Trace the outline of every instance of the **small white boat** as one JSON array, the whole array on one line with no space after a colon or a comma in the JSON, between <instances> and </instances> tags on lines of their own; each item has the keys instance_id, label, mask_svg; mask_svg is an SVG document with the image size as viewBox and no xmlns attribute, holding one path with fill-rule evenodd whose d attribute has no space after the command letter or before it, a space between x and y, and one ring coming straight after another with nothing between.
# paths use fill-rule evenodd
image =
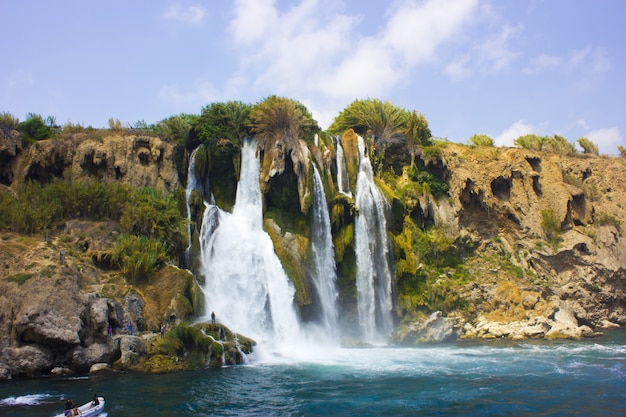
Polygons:
<instances>
[{"instance_id":1,"label":"small white boat","mask_svg":"<svg viewBox=\"0 0 626 417\"><path fill-rule=\"evenodd\" d=\"M105 405L105 401L103 397L98 397L99 404L92 407L92 401L89 402L79 407L78 408L79 412L78 417L89 417L96 416L103 411ZM54 416L55 417L66 417L66 413L62 413Z\"/></svg>"}]
</instances>

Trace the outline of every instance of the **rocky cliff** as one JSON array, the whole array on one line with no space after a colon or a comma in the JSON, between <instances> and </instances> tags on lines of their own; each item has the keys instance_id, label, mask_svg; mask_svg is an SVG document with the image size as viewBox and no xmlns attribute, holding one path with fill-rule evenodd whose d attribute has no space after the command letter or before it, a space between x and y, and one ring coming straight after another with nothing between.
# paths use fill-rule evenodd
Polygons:
<instances>
[{"instance_id":1,"label":"rocky cliff","mask_svg":"<svg viewBox=\"0 0 626 417\"><path fill-rule=\"evenodd\" d=\"M410 159L405 143L368 146L376 170L377 182L389 202L389 238L393 242L396 328L392 339L404 344L462 338L571 338L596 335L602 328L626 325L626 243L621 232L626 217L626 159L582 155L567 157L518 149L466 146L449 143L438 144L434 153L423 151L416 171L408 166ZM170 265L162 269L145 285L129 285L105 259L120 226L115 222L69 221L46 240L44 234L25 236L4 230L0 236L0 377L89 371L91 367L154 370L185 369L174 358L182 345L199 347L207 362L225 354L233 364L240 360L240 347L220 344L218 327L176 327L202 313L194 275ZM354 257L354 218L358 215L352 198L336 192L335 138L324 136L309 145L300 140L264 141L261 147L261 181L266 211L265 227L274 242L275 249L296 289L296 299L302 320L313 319L316 314L308 271L312 164L319 166L326 189L335 243L342 322L351 326L355 321ZM185 183L186 161L183 148L154 137L116 132L77 133L23 147L18 133L4 129L0 138L0 181L5 187L1 192L15 193L22 182L89 177L104 181L120 181L136 187L150 186L170 193ZM197 173L209 183L219 205L232 208L240 154L235 143L219 141L197 155ZM354 192L359 159L353 131L342 136L350 185ZM177 336L161 339L157 331L164 322ZM436 196L422 174L447 188ZM201 222L201 198L192 220L197 226ZM127 324L134 325L135 335L129 334Z\"/></svg>"},{"instance_id":2,"label":"rocky cliff","mask_svg":"<svg viewBox=\"0 0 626 417\"><path fill-rule=\"evenodd\" d=\"M624 325L626 321L626 243L622 234L622 225L626 219L626 164L624 159L581 155L566 157L517 149L495 148L473 148L447 143L437 168L450 184L450 198L431 203L429 209L436 223L451 236L468 235L477 245L477 252L464 263L473 279L455 286L463 300L469 303L471 314L462 315L458 333L465 337L577 337L594 334L593 329Z\"/></svg>"},{"instance_id":3,"label":"rocky cliff","mask_svg":"<svg viewBox=\"0 0 626 417\"><path fill-rule=\"evenodd\" d=\"M164 191L172 191L179 185L176 161L183 149L155 137L118 132L92 133L79 133L66 135L53 139L39 141L23 150L18 131L4 131L0 137L0 183L10 186L27 181L48 182L54 178L78 179L87 176L104 181L119 181L135 187L151 186Z\"/></svg>"}]
</instances>

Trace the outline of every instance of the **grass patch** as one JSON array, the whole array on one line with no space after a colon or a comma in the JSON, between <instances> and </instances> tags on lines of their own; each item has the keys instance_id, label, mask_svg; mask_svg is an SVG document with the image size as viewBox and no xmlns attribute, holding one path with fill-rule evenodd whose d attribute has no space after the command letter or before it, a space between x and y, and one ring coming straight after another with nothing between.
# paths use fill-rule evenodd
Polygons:
<instances>
[{"instance_id":1,"label":"grass patch","mask_svg":"<svg viewBox=\"0 0 626 417\"><path fill-rule=\"evenodd\" d=\"M19 273L14 275L13 275L6 278L6 280L11 282L15 282L19 285L21 285L27 280L29 279L34 275L30 273Z\"/></svg>"}]
</instances>

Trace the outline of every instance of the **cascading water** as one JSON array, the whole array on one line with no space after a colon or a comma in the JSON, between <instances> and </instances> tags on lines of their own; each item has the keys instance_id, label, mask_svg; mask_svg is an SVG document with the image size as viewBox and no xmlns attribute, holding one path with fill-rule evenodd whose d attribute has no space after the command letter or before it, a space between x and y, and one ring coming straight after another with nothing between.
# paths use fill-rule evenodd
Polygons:
<instances>
[{"instance_id":1,"label":"cascading water","mask_svg":"<svg viewBox=\"0 0 626 417\"><path fill-rule=\"evenodd\" d=\"M192 243L192 228L190 200L191 195L194 189L199 188L195 171L196 162L195 161L195 156L198 149L199 148L195 148L192 152L189 158L188 167L187 181L187 185L185 191L185 198L187 209L188 233L188 245L185 253L187 266L191 265L190 264L190 254Z\"/></svg>"},{"instance_id":2,"label":"cascading water","mask_svg":"<svg viewBox=\"0 0 626 417\"><path fill-rule=\"evenodd\" d=\"M366 152L363 138L358 136L358 145L360 162L355 195L355 202L359 213L355 223L355 241L357 264L357 298L359 322L363 339L369 342L379 342L389 335L393 327L392 312L392 296L391 273L389 262L389 246L387 236L385 212L387 203L379 189L375 186L372 167Z\"/></svg>"},{"instance_id":3,"label":"cascading water","mask_svg":"<svg viewBox=\"0 0 626 417\"><path fill-rule=\"evenodd\" d=\"M256 156L256 145L254 141L246 141L241 150L241 173L232 215L213 205L207 205L201 235L202 272L207 279L204 290L207 312L215 311L219 321L237 332L261 341L273 341L282 342L296 340L299 336L300 327L294 306L294 289L274 251L273 244L269 236L262 228L262 198L259 185L259 162Z\"/></svg>"},{"instance_id":4,"label":"cascading water","mask_svg":"<svg viewBox=\"0 0 626 417\"><path fill-rule=\"evenodd\" d=\"M314 164L313 190L314 194L313 217L311 226L312 240L311 244L313 255L313 282L319 298L323 326L326 333L332 335L337 331L338 316L337 307L336 271L330 221L326 198L321 178L316 166Z\"/></svg>"},{"instance_id":5,"label":"cascading water","mask_svg":"<svg viewBox=\"0 0 626 417\"><path fill-rule=\"evenodd\" d=\"M337 176L337 186L339 192L352 198L352 194L350 190L349 183L344 154L343 149L340 138L337 138L336 145L336 154Z\"/></svg>"}]
</instances>

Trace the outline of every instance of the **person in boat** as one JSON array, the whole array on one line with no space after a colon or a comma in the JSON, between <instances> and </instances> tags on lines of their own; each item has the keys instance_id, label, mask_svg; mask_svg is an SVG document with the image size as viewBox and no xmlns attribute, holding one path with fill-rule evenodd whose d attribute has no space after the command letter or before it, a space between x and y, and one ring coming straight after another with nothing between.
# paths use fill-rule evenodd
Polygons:
<instances>
[{"instance_id":1,"label":"person in boat","mask_svg":"<svg viewBox=\"0 0 626 417\"><path fill-rule=\"evenodd\" d=\"M75 417L80 415L81 413L81 412L78 407L76 407L73 410L73 414L71 415Z\"/></svg>"},{"instance_id":2,"label":"person in boat","mask_svg":"<svg viewBox=\"0 0 626 417\"><path fill-rule=\"evenodd\" d=\"M73 400L69 399L67 399L64 406L65 416L69 416L67 417L74 415L74 413L73 411L75 407Z\"/></svg>"},{"instance_id":3,"label":"person in boat","mask_svg":"<svg viewBox=\"0 0 626 417\"><path fill-rule=\"evenodd\" d=\"M93 408L99 405L100 403L97 394L94 394L93 399L91 403L91 408Z\"/></svg>"}]
</instances>

